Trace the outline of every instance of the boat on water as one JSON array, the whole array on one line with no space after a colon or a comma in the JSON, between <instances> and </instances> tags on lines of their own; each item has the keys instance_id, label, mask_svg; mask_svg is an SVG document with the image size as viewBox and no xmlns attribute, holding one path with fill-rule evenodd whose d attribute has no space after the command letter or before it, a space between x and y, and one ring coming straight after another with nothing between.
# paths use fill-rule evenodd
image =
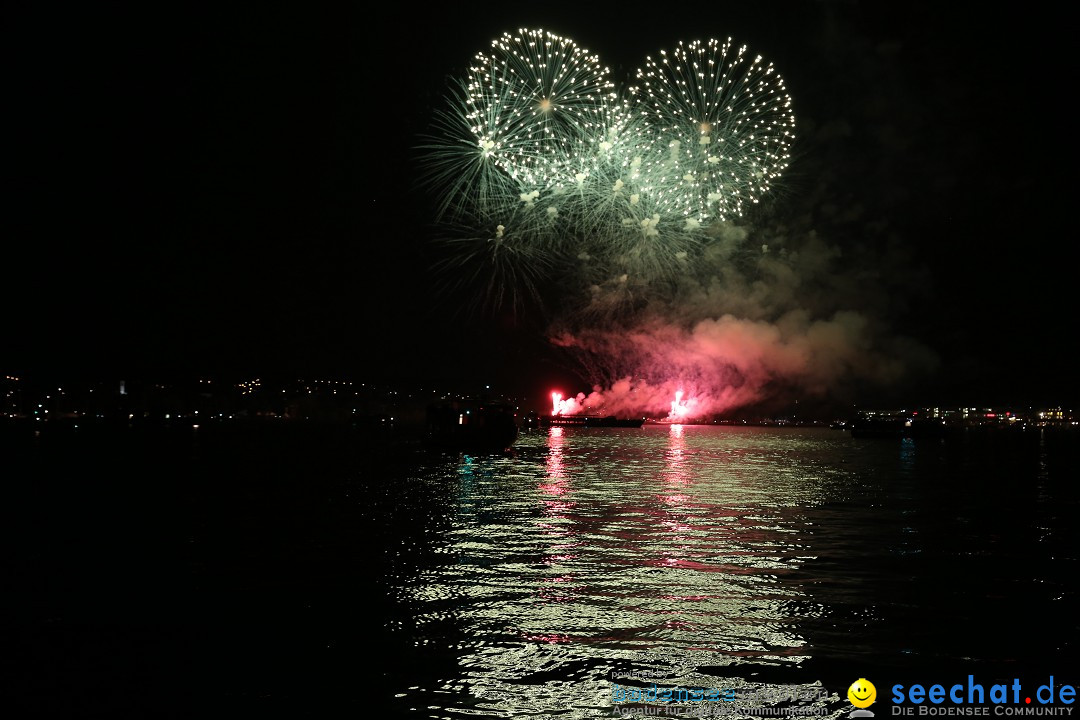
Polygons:
<instances>
[{"instance_id":1,"label":"boat on water","mask_svg":"<svg viewBox=\"0 0 1080 720\"><path fill-rule=\"evenodd\" d=\"M645 423L645 418L620 418L616 416L605 416L580 414L578 415L541 415L529 418L526 425L543 429L554 427L607 428L640 428Z\"/></svg>"},{"instance_id":2,"label":"boat on water","mask_svg":"<svg viewBox=\"0 0 1080 720\"><path fill-rule=\"evenodd\" d=\"M595 413L578 412L586 395L580 394L575 398L564 400L561 392L555 391L551 393L552 405L552 412L548 414L532 411L525 418L522 424L527 429L537 428L546 429L554 427L601 428L640 428L645 422L645 418L622 418L612 415L603 416Z\"/></svg>"},{"instance_id":3,"label":"boat on water","mask_svg":"<svg viewBox=\"0 0 1080 720\"><path fill-rule=\"evenodd\" d=\"M509 449L518 438L518 425L514 406L503 402L458 398L445 400L428 406L425 439L425 443L430 447L441 449L478 452L497 452Z\"/></svg>"},{"instance_id":4,"label":"boat on water","mask_svg":"<svg viewBox=\"0 0 1080 720\"><path fill-rule=\"evenodd\" d=\"M941 419L916 417L908 414L863 412L858 414L849 427L852 438L915 438L926 437L939 438L945 436L949 429Z\"/></svg>"},{"instance_id":5,"label":"boat on water","mask_svg":"<svg viewBox=\"0 0 1080 720\"><path fill-rule=\"evenodd\" d=\"M851 437L856 438L898 438L903 436L906 418L894 416L873 416L861 415L852 422L850 429Z\"/></svg>"}]
</instances>

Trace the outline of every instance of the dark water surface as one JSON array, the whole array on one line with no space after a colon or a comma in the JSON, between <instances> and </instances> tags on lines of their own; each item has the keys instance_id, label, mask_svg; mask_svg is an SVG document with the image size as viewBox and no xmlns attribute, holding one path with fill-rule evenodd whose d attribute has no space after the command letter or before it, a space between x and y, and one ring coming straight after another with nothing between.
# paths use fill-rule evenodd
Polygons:
<instances>
[{"instance_id":1,"label":"dark water surface","mask_svg":"<svg viewBox=\"0 0 1080 720\"><path fill-rule=\"evenodd\" d=\"M1078 664L1078 529L1080 454L1076 434L1040 430L970 433L947 439L857 440L837 430L648 425L641 429L557 429L525 433L509 455L429 453L410 441L340 428L230 428L6 432L2 437L6 527L11 531L5 572L3 703L23 716L77 716L89 708L111 717L263 716L281 710L294 717L610 717L613 676L651 674L661 686L746 689L799 687L825 691L828 715L847 712L846 687L859 676L873 679L882 698L892 681L951 682L972 673L984 679L1069 674Z\"/></svg>"}]
</instances>

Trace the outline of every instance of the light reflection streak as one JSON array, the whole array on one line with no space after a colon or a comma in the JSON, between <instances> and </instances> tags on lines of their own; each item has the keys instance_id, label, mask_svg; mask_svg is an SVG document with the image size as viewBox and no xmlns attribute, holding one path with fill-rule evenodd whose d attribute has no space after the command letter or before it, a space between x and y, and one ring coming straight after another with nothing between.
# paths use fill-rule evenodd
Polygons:
<instances>
[{"instance_id":1,"label":"light reflection streak","mask_svg":"<svg viewBox=\"0 0 1080 720\"><path fill-rule=\"evenodd\" d=\"M722 447L727 438L715 432L705 441L674 424L630 444L615 442L616 434L567 432L563 427L521 439L518 459L476 458L462 474L460 506L475 507L474 515L457 514L448 556L454 558L414 591L416 599L454 598L455 626L476 644L464 643L459 658L473 702L491 712L526 711L521 682L534 689L531 710L583 708L577 717L593 716L587 708L604 708L605 687L594 668L639 663L646 653L658 652L672 664L672 678L685 683L696 675L698 666L755 661L798 663L805 654L804 642L790 613L805 593L788 578L807 555L796 539L798 521L791 509L815 501L814 466L805 462L799 476L777 476L777 462L760 463L761 452L785 454L786 450ZM555 670L583 665L594 670L572 683ZM536 674L564 679L536 680Z\"/></svg>"}]
</instances>

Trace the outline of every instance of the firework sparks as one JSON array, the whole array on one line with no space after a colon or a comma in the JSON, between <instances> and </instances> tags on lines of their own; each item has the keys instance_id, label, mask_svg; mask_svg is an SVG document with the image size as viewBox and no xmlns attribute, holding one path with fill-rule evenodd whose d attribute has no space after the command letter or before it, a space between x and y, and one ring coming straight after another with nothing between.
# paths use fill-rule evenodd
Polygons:
<instances>
[{"instance_id":1,"label":"firework sparks","mask_svg":"<svg viewBox=\"0 0 1080 720\"><path fill-rule=\"evenodd\" d=\"M683 401L684 391L680 389L676 391L674 399L671 403L671 409L667 419L675 422L683 422L689 415L690 411L685 401Z\"/></svg>"},{"instance_id":2,"label":"firework sparks","mask_svg":"<svg viewBox=\"0 0 1080 720\"><path fill-rule=\"evenodd\" d=\"M792 101L778 72L760 56L751 56L746 46L736 48L729 37L725 43L717 41L681 43L670 53L663 51L658 61L648 57L645 67L636 74L640 85L632 90L655 133L646 172L649 177L648 191L655 195L660 206L671 213L702 221L712 218L726 219L742 215L745 204L756 204L788 165L795 124Z\"/></svg>"},{"instance_id":3,"label":"firework sparks","mask_svg":"<svg viewBox=\"0 0 1080 720\"><path fill-rule=\"evenodd\" d=\"M426 144L428 181L440 194L438 210L451 236L447 272L457 272L479 261L495 276L486 291L497 299L523 277L530 288L552 281L599 301L592 306L616 309L634 304L626 289L674 281L721 239L724 222L759 200L786 167L795 127L790 98L775 68L728 41L682 44L659 64L650 59L637 76L638 84L620 93L598 58L566 38L541 30L523 29L494 40L489 51L477 53L466 77L458 80L447 109L437 116L435 132Z\"/></svg>"}]
</instances>

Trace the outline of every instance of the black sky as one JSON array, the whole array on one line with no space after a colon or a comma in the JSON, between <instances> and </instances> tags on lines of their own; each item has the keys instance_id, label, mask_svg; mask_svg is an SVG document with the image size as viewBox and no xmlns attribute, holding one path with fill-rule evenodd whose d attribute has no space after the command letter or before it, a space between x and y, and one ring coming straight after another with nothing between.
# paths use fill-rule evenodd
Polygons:
<instances>
[{"instance_id":1,"label":"black sky","mask_svg":"<svg viewBox=\"0 0 1080 720\"><path fill-rule=\"evenodd\" d=\"M569 36L609 62L616 77L627 77L643 57L684 39L732 36L777 64L794 98L801 136L778 206L817 214L829 240L895 278L888 318L898 332L916 338L941 356L939 371L910 391L915 401L953 403L1076 402L1073 352L1073 150L1068 96L1077 73L1066 22L1056 5L1026 5L995 13L945 3L850 2L712 2L693 6L468 4L434 8L406 3L325 13L303 7L217 10L156 5L127 10L23 8L5 20L7 206L2 289L6 320L0 347L0 370L28 375L319 374L399 380L488 381L526 392L541 375L571 377L566 362L546 346L542 313L469 317L453 311L463 302L433 289L429 200L417 188L413 146L442 99L446 81L502 31L536 26ZM837 210L858 209L858 221L839 221Z\"/></svg>"}]
</instances>

